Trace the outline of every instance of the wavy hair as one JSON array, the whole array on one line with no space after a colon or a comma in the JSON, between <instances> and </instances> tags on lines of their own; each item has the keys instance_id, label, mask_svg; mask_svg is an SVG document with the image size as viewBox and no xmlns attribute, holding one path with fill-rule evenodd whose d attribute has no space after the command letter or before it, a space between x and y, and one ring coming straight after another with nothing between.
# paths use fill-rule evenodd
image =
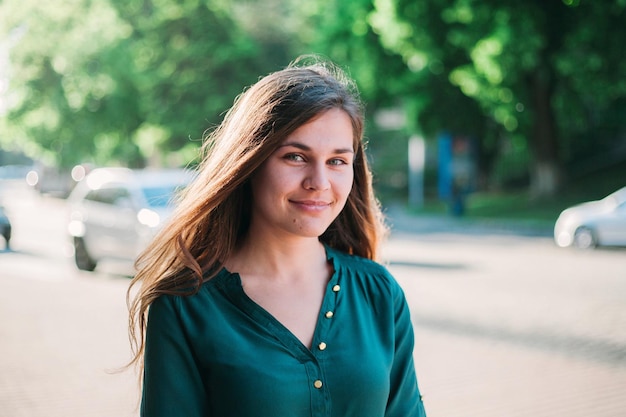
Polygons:
<instances>
[{"instance_id":1,"label":"wavy hair","mask_svg":"<svg viewBox=\"0 0 626 417\"><path fill-rule=\"evenodd\" d=\"M354 181L345 206L338 216L320 237L320 241L339 250L371 259L377 259L380 242L386 231L380 207L373 193L371 172L368 165L363 138L364 124L363 107L355 84L338 68L330 63L317 60L310 62L301 58L284 69L266 76L239 95L219 126L206 134L202 150L203 157L194 180L179 198L174 215L136 261L137 272L128 289L127 300L129 311L129 334L133 356L129 365L142 365L148 311L150 304L163 294L194 295L204 282L215 276L246 234L250 220L251 193L248 179L293 131L326 111L337 108L344 110L352 122L355 155L354 162Z\"/></svg>"}]
</instances>

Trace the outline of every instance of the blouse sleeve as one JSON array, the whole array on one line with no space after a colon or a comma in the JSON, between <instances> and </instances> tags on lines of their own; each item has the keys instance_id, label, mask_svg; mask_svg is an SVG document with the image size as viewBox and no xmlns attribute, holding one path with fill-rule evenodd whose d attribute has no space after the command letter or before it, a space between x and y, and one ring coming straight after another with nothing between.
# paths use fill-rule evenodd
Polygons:
<instances>
[{"instance_id":1,"label":"blouse sleeve","mask_svg":"<svg viewBox=\"0 0 626 417\"><path fill-rule=\"evenodd\" d=\"M398 287L394 295L395 317L395 353L390 378L391 383L389 400L387 406L385 417L425 417L426 413L418 387L413 358L414 340L414 335L408 306L402 290Z\"/></svg>"},{"instance_id":2,"label":"blouse sleeve","mask_svg":"<svg viewBox=\"0 0 626 417\"><path fill-rule=\"evenodd\" d=\"M144 372L141 411L141 417L163 417L176 415L190 417L203 417L210 416L203 381L192 350L186 337L184 325L175 297L161 296L149 307L146 335L144 359Z\"/></svg>"}]
</instances>

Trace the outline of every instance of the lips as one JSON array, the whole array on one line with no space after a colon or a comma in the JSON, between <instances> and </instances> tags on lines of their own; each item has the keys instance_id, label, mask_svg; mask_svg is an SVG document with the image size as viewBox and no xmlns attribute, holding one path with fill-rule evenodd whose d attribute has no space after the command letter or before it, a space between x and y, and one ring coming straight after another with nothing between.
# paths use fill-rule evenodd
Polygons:
<instances>
[{"instance_id":1,"label":"lips","mask_svg":"<svg viewBox=\"0 0 626 417\"><path fill-rule=\"evenodd\" d=\"M330 207L331 203L326 201L316 200L290 200L291 203L301 208L311 210L322 210L326 208Z\"/></svg>"}]
</instances>

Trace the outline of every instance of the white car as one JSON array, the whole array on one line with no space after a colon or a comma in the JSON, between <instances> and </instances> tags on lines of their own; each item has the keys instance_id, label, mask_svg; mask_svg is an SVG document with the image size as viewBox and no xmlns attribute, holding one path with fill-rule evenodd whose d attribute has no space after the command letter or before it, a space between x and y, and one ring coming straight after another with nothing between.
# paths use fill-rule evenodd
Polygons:
<instances>
[{"instance_id":1,"label":"white car","mask_svg":"<svg viewBox=\"0 0 626 417\"><path fill-rule=\"evenodd\" d=\"M146 246L173 210L173 201L176 191L190 182L192 174L185 170L133 170L125 168L96 168L78 183L68 198L70 213L68 231L73 240L75 264L81 270L93 271L102 259L132 262Z\"/></svg>"},{"instance_id":2,"label":"white car","mask_svg":"<svg viewBox=\"0 0 626 417\"><path fill-rule=\"evenodd\" d=\"M600 200L583 203L564 210L557 219L554 230L554 238L557 245L561 247L574 246L580 248L592 248L598 246L626 246L626 186Z\"/></svg>"}]
</instances>

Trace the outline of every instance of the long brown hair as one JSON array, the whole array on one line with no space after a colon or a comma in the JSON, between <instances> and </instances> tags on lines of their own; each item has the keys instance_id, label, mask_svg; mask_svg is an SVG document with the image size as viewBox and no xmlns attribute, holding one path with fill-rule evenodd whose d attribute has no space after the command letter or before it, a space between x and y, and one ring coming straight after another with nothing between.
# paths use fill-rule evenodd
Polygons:
<instances>
[{"instance_id":1,"label":"long brown hair","mask_svg":"<svg viewBox=\"0 0 626 417\"><path fill-rule=\"evenodd\" d=\"M344 209L320 238L322 242L341 251L372 259L377 259L380 240L386 231L379 205L373 194L371 174L364 150L363 136L364 124L363 108L355 85L337 66L317 60L310 64L301 58L283 70L271 74L261 79L238 97L220 125L206 136L202 149L203 157L196 177L180 198L173 217L136 261L137 273L130 285L127 295L129 310L129 334L134 357L130 363L141 366L148 309L154 300L164 294L190 295L196 293L204 282L217 274L246 233L249 225L251 198L248 180L255 171L278 147L285 138L298 128L329 109L338 108L346 112L352 122L355 149L353 186Z\"/></svg>"}]
</instances>

